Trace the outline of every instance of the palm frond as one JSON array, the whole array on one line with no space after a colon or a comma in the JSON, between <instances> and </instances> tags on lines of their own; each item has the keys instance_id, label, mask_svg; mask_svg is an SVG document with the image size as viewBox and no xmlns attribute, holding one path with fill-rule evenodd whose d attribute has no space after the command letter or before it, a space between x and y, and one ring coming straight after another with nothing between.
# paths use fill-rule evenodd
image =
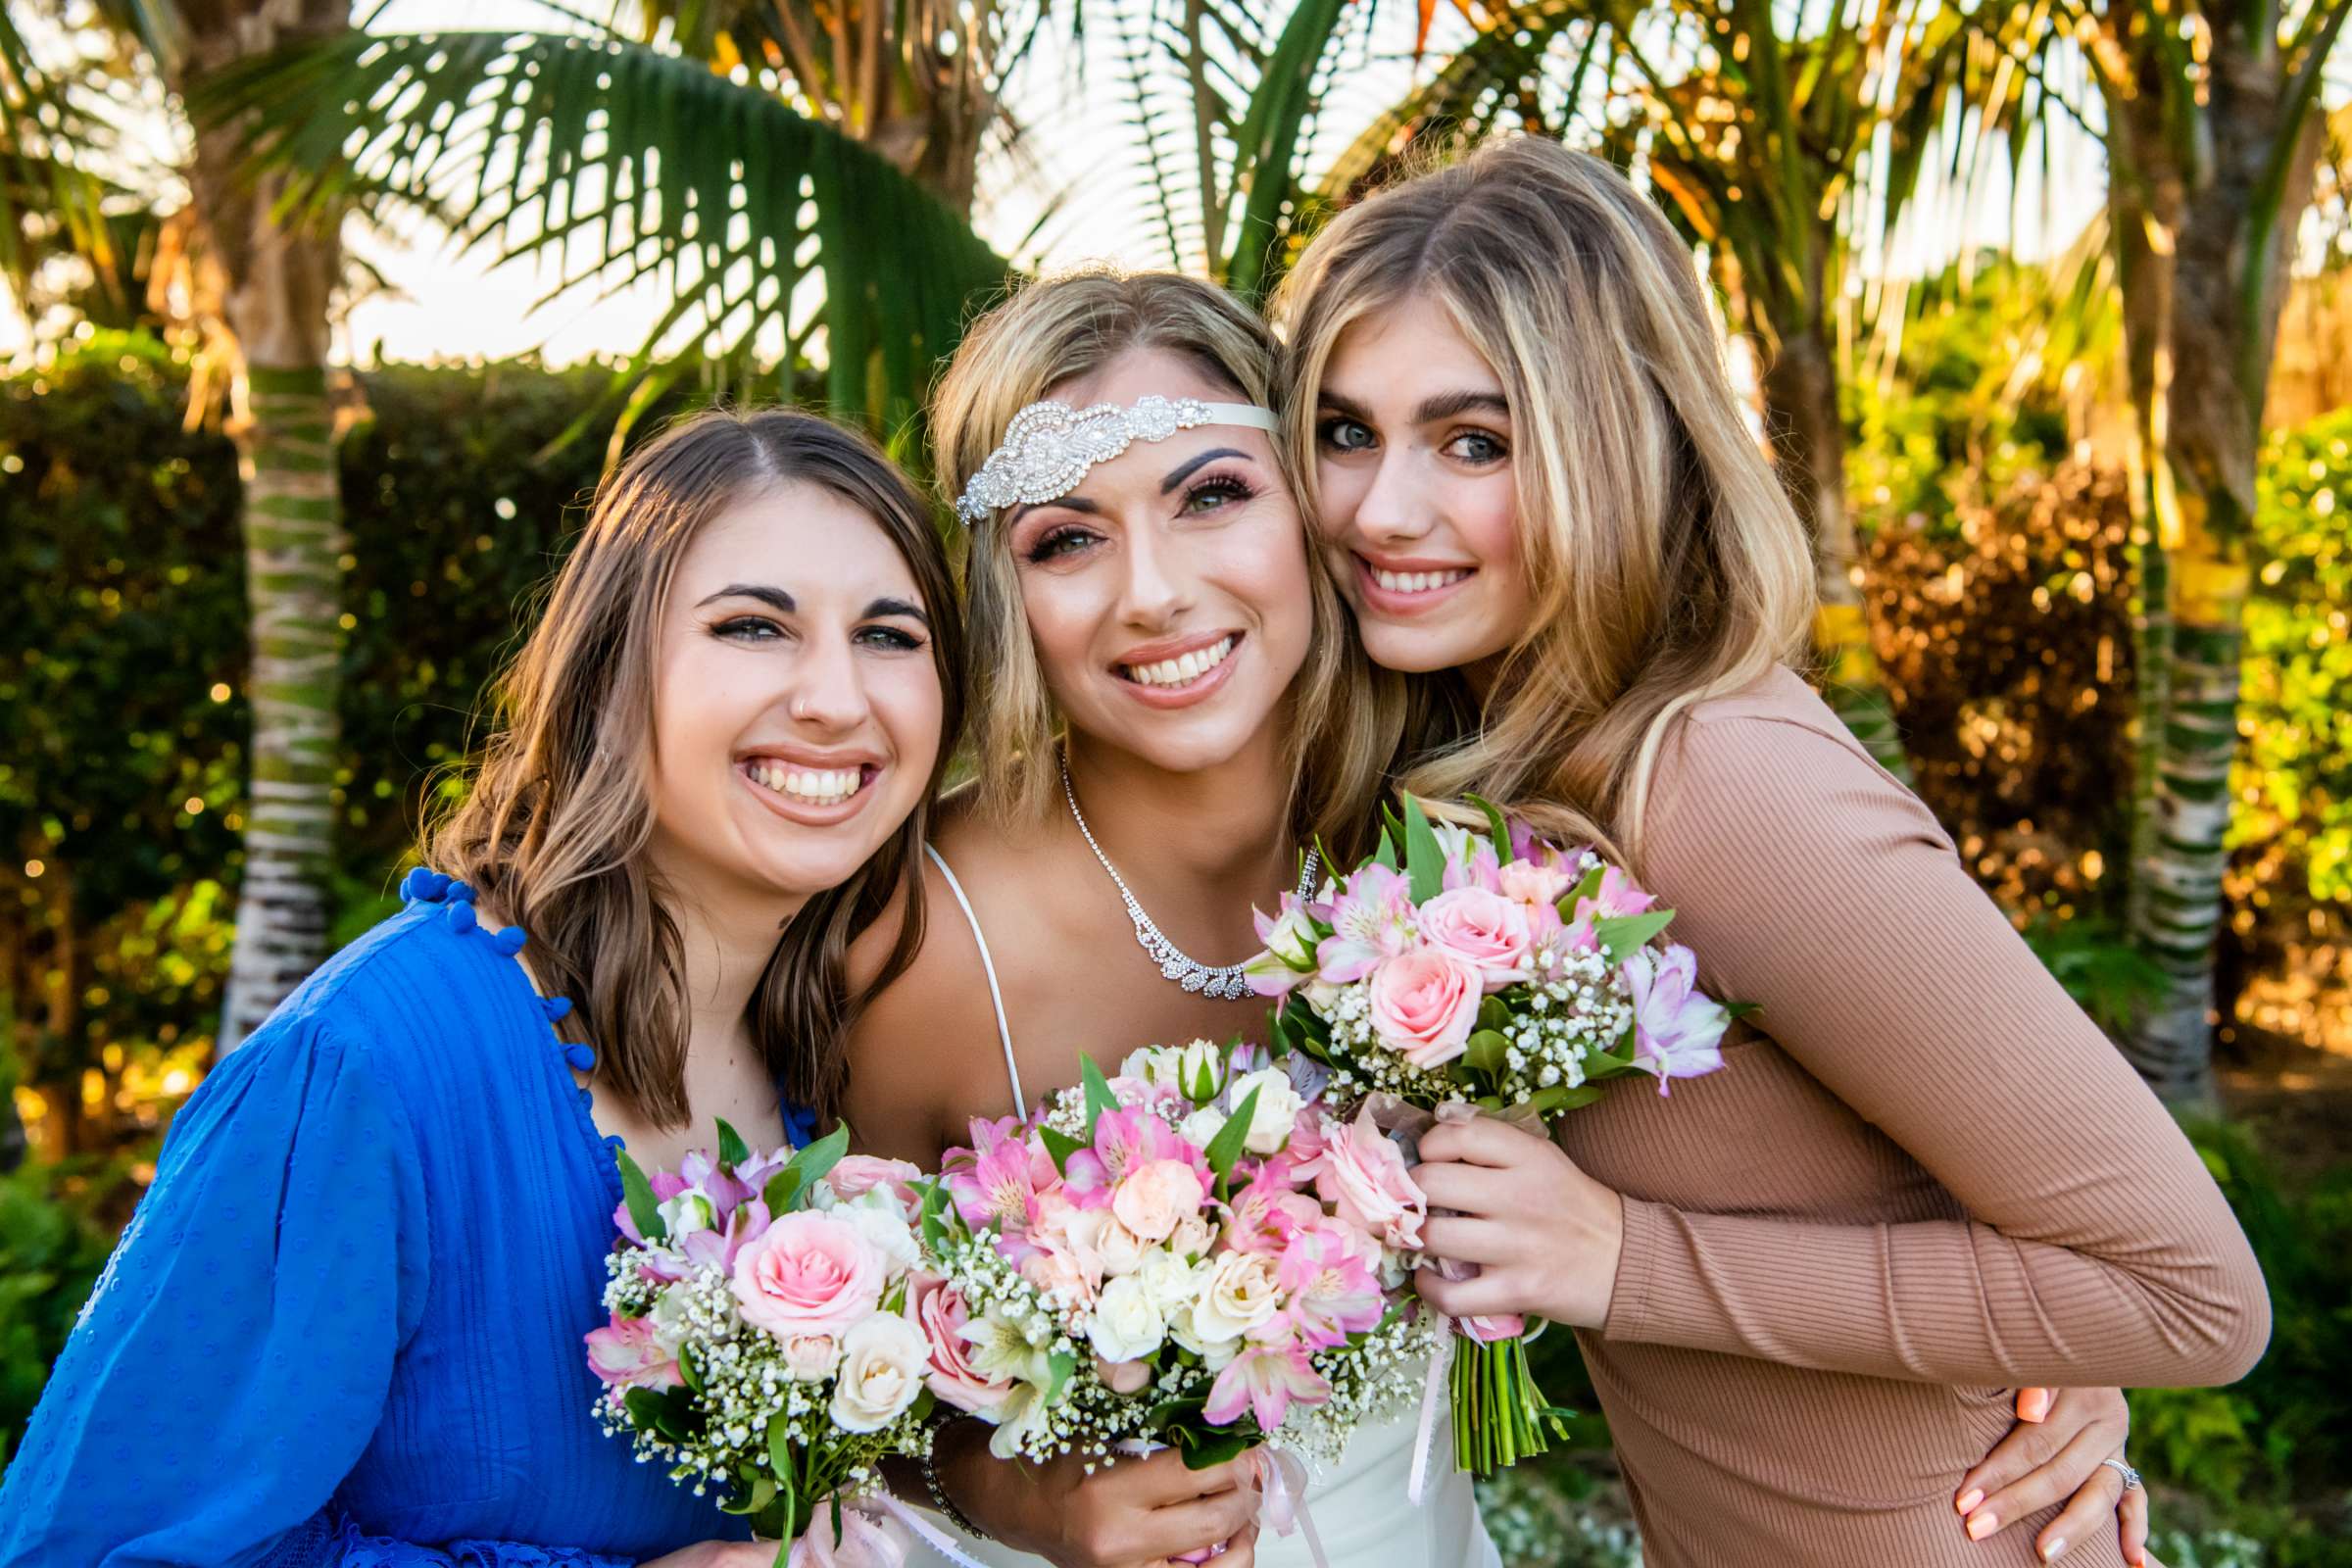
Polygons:
<instances>
[{"instance_id":1,"label":"palm frond","mask_svg":"<svg viewBox=\"0 0 2352 1568\"><path fill-rule=\"evenodd\" d=\"M831 409L888 431L914 416L936 364L954 345L972 298L1002 283L1008 267L956 214L880 156L766 93L717 76L702 62L620 40L503 31L382 36L352 34L295 46L228 69L199 86L190 106L200 124L236 124L251 171L284 174L283 216L329 213L369 196L428 207L450 219L462 248L537 261L555 271L559 287L612 291L642 275L661 276L674 304L636 357L640 372L670 338L691 336L709 357L746 356L760 343L791 338L821 310Z\"/></svg>"},{"instance_id":2,"label":"palm frond","mask_svg":"<svg viewBox=\"0 0 2352 1568\"><path fill-rule=\"evenodd\" d=\"M5 9L0 9L0 272L22 299L42 262L56 254L85 256L102 280L120 271L107 212L109 198L122 193L91 168L90 156L115 142L115 128L76 87L71 74L47 70Z\"/></svg>"}]
</instances>

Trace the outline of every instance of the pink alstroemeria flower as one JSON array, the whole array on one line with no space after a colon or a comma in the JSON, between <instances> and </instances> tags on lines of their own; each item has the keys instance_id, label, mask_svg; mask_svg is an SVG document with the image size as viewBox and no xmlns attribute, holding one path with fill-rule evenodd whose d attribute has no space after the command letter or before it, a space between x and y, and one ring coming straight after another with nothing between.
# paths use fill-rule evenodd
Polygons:
<instances>
[{"instance_id":1,"label":"pink alstroemeria flower","mask_svg":"<svg viewBox=\"0 0 2352 1568\"><path fill-rule=\"evenodd\" d=\"M1280 1256L1302 1225L1322 1219L1321 1205L1297 1189L1301 1184L1295 1165L1286 1154L1263 1162L1246 1185L1231 1196L1222 1239L1231 1250Z\"/></svg>"},{"instance_id":2,"label":"pink alstroemeria flower","mask_svg":"<svg viewBox=\"0 0 2352 1568\"><path fill-rule=\"evenodd\" d=\"M1375 863L1363 866L1349 876L1343 892L1333 903L1330 922L1335 933L1321 942L1317 951L1319 979L1330 984L1347 984L1361 978L1383 960L1405 952L1413 940L1413 910L1407 878L1400 872Z\"/></svg>"},{"instance_id":3,"label":"pink alstroemeria flower","mask_svg":"<svg viewBox=\"0 0 2352 1568\"><path fill-rule=\"evenodd\" d=\"M1134 1107L1102 1112L1096 1120L1092 1145L1068 1155L1062 1178L1072 1200L1085 1207L1107 1204L1119 1181L1134 1167L1156 1160L1177 1160L1193 1166L1205 1180L1209 1171L1201 1152L1153 1114Z\"/></svg>"},{"instance_id":4,"label":"pink alstroemeria flower","mask_svg":"<svg viewBox=\"0 0 2352 1568\"><path fill-rule=\"evenodd\" d=\"M610 1391L609 1399L618 1408L624 1390L633 1387L659 1389L679 1386L683 1381L674 1350L662 1343L650 1318L625 1318L612 1313L608 1326L590 1331L584 1336L590 1367Z\"/></svg>"},{"instance_id":5,"label":"pink alstroemeria flower","mask_svg":"<svg viewBox=\"0 0 2352 1568\"><path fill-rule=\"evenodd\" d=\"M1370 1237L1329 1220L1297 1230L1277 1264L1277 1286L1288 1298L1287 1313L1298 1341L1315 1350L1343 1345L1349 1335L1377 1327L1386 1309L1369 1254L1377 1256L1377 1246Z\"/></svg>"},{"instance_id":6,"label":"pink alstroemeria flower","mask_svg":"<svg viewBox=\"0 0 2352 1568\"><path fill-rule=\"evenodd\" d=\"M994 1224L1003 1237L1016 1237L1026 1230L1034 1194L1057 1180L1050 1155L1032 1144L1017 1117L973 1118L968 1126L973 1143L969 1149L953 1152L943 1165L944 1177L961 1219L976 1230Z\"/></svg>"},{"instance_id":7,"label":"pink alstroemeria flower","mask_svg":"<svg viewBox=\"0 0 2352 1568\"><path fill-rule=\"evenodd\" d=\"M731 1273L739 1252L762 1234L769 1225L771 1217L763 1199L753 1199L733 1208L727 1216L723 1229L698 1231L685 1238L679 1247L688 1262L698 1267L716 1262Z\"/></svg>"},{"instance_id":8,"label":"pink alstroemeria flower","mask_svg":"<svg viewBox=\"0 0 2352 1568\"><path fill-rule=\"evenodd\" d=\"M1202 1412L1209 1422L1223 1426L1237 1419L1246 1410L1253 1412L1260 1432L1270 1434L1279 1428L1293 1402L1313 1406L1330 1397L1330 1383L1313 1369L1307 1349L1296 1344L1284 1348L1250 1344L1216 1376Z\"/></svg>"},{"instance_id":9,"label":"pink alstroemeria flower","mask_svg":"<svg viewBox=\"0 0 2352 1568\"><path fill-rule=\"evenodd\" d=\"M1629 956L1621 967L1636 1010L1636 1066L1658 1075L1661 1096L1669 1094L1671 1079L1696 1077L1724 1066L1720 1044L1731 1020L1728 1010L1695 988L1695 955L1678 944L1662 951L1647 948Z\"/></svg>"}]
</instances>

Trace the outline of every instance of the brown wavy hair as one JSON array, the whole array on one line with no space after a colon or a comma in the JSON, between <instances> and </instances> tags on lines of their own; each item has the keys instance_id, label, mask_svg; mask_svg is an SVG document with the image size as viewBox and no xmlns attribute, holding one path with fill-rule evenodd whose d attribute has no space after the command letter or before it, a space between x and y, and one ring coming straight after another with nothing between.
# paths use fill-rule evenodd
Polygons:
<instances>
[{"instance_id":1,"label":"brown wavy hair","mask_svg":"<svg viewBox=\"0 0 2352 1568\"><path fill-rule=\"evenodd\" d=\"M831 1120L847 1081L846 1038L859 1008L909 963L923 934L922 878L905 874L917 862L936 795L961 730L963 652L961 622L949 565L927 506L907 478L866 438L808 413L710 411L684 419L637 450L599 485L583 534L555 576L545 611L495 688L496 733L473 766L470 791L426 833L425 862L464 880L532 935L531 964L542 984L574 1000L578 1031L598 1046L594 1084L661 1127L682 1127L688 1118L684 1080L688 1018L678 931L642 855L654 827L651 787L659 619L679 564L702 528L747 496L794 482L819 487L870 515L906 561L923 598L944 703L938 758L918 808L847 883L812 897L786 926L746 1008L749 1031L787 1100ZM904 885L907 916L882 972L853 995L844 966L847 947Z\"/></svg>"}]
</instances>

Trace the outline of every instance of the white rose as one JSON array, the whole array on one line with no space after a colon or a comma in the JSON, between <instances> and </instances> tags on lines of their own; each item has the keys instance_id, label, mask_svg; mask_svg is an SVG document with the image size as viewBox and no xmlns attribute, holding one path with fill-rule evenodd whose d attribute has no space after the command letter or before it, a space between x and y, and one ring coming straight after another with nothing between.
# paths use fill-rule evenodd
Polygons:
<instances>
[{"instance_id":1,"label":"white rose","mask_svg":"<svg viewBox=\"0 0 2352 1568\"><path fill-rule=\"evenodd\" d=\"M1222 1371L1238 1354L1242 1343L1238 1337L1212 1338L1200 1333L1199 1304L1197 1300L1184 1302L1166 1317L1168 1336L1181 1348L1200 1356L1207 1369L1212 1372Z\"/></svg>"},{"instance_id":2,"label":"white rose","mask_svg":"<svg viewBox=\"0 0 2352 1568\"><path fill-rule=\"evenodd\" d=\"M1167 1249L1178 1256L1194 1258L1203 1257L1208 1251L1214 1237L1214 1227L1205 1215L1196 1212L1181 1219L1167 1242Z\"/></svg>"},{"instance_id":3,"label":"white rose","mask_svg":"<svg viewBox=\"0 0 2352 1568\"><path fill-rule=\"evenodd\" d=\"M1205 1150L1223 1128L1228 1120L1227 1114L1212 1105L1204 1105L1191 1111L1179 1126L1180 1135L1199 1148Z\"/></svg>"},{"instance_id":4,"label":"white rose","mask_svg":"<svg viewBox=\"0 0 2352 1568\"><path fill-rule=\"evenodd\" d=\"M1198 1102L1213 1098L1223 1083L1227 1061L1226 1050L1204 1039L1196 1039L1180 1049L1176 1054L1176 1084L1188 1097Z\"/></svg>"},{"instance_id":5,"label":"white rose","mask_svg":"<svg viewBox=\"0 0 2352 1568\"><path fill-rule=\"evenodd\" d=\"M1187 1262L1183 1254L1166 1249L1155 1249L1146 1253L1134 1277L1152 1301L1156 1312L1164 1319L1172 1318L1178 1310L1187 1306L1196 1298L1199 1289L1195 1276L1198 1266Z\"/></svg>"},{"instance_id":6,"label":"white rose","mask_svg":"<svg viewBox=\"0 0 2352 1568\"><path fill-rule=\"evenodd\" d=\"M1114 1277L1134 1274L1142 1265L1147 1253L1156 1250L1152 1245L1113 1217L1102 1225L1095 1240L1095 1248L1105 1275Z\"/></svg>"},{"instance_id":7,"label":"white rose","mask_svg":"<svg viewBox=\"0 0 2352 1568\"><path fill-rule=\"evenodd\" d=\"M1111 1280L1103 1289L1091 1316L1087 1335L1097 1355L1110 1362L1134 1361L1157 1351L1166 1336L1163 1318L1140 1279L1131 1275Z\"/></svg>"},{"instance_id":8,"label":"white rose","mask_svg":"<svg viewBox=\"0 0 2352 1568\"><path fill-rule=\"evenodd\" d=\"M907 1409L923 1390L929 1351L927 1337L917 1325L898 1314L877 1314L858 1323L844 1337L842 1361L830 1409L831 1419L842 1429L854 1432L877 1432Z\"/></svg>"},{"instance_id":9,"label":"white rose","mask_svg":"<svg viewBox=\"0 0 2352 1568\"><path fill-rule=\"evenodd\" d=\"M840 1343L833 1337L828 1335L793 1336L782 1342L783 1359L787 1375L796 1381L808 1383L820 1382L831 1376L840 1359Z\"/></svg>"},{"instance_id":10,"label":"white rose","mask_svg":"<svg viewBox=\"0 0 2352 1568\"><path fill-rule=\"evenodd\" d=\"M889 1276L894 1279L913 1268L921 1258L917 1239L900 1211L893 1196L878 1187L848 1201L837 1200L830 1212L835 1219L846 1221L875 1247L887 1260Z\"/></svg>"},{"instance_id":11,"label":"white rose","mask_svg":"<svg viewBox=\"0 0 2352 1568\"><path fill-rule=\"evenodd\" d=\"M1253 1089L1259 1095L1244 1144L1249 1152L1265 1157L1277 1153L1286 1146L1303 1102L1283 1068L1271 1067L1246 1074L1232 1085L1227 1100L1237 1109Z\"/></svg>"},{"instance_id":12,"label":"white rose","mask_svg":"<svg viewBox=\"0 0 2352 1568\"><path fill-rule=\"evenodd\" d=\"M1193 1309L1193 1331L1202 1339L1213 1341L1235 1340L1270 1319L1279 1306L1276 1260L1261 1253L1229 1252L1213 1260Z\"/></svg>"},{"instance_id":13,"label":"white rose","mask_svg":"<svg viewBox=\"0 0 2352 1568\"><path fill-rule=\"evenodd\" d=\"M1155 1046L1139 1049L1129 1054L1121 1062L1117 1076L1131 1078L1155 1085L1176 1083L1175 1064L1176 1053L1169 1048Z\"/></svg>"}]
</instances>

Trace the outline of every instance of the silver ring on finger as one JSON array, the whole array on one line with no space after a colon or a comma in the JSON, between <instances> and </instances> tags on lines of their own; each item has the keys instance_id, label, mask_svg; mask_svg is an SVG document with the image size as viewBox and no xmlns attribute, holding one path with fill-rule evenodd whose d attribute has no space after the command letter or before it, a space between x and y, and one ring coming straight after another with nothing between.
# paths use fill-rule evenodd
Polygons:
<instances>
[{"instance_id":1,"label":"silver ring on finger","mask_svg":"<svg viewBox=\"0 0 2352 1568\"><path fill-rule=\"evenodd\" d=\"M2102 1464L2115 1470L2122 1479L2125 1494L2143 1488L2141 1473L2120 1457L2111 1457L2101 1461Z\"/></svg>"}]
</instances>

